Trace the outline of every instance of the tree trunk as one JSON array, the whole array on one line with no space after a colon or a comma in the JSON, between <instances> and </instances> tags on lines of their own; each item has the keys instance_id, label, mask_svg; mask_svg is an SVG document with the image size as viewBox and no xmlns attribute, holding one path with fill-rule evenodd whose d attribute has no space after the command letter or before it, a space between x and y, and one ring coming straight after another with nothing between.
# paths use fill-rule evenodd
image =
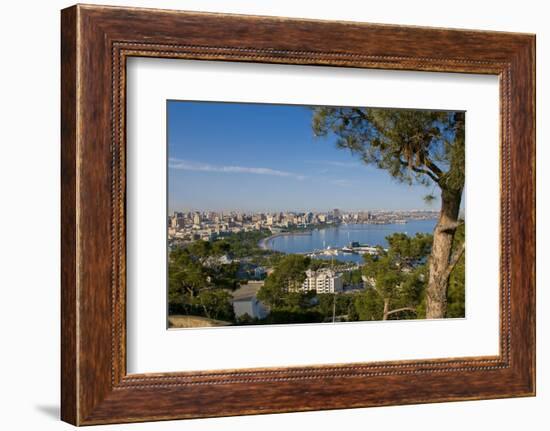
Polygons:
<instances>
[{"instance_id":1,"label":"tree trunk","mask_svg":"<svg viewBox=\"0 0 550 431\"><path fill-rule=\"evenodd\" d=\"M442 206L438 222L434 230L432 250L429 260L429 279L426 294L426 319L444 318L446 314L447 304L447 292L449 277L449 267L452 250L453 240L458 223L458 217L460 206L462 190L453 190L443 189L441 194Z\"/></svg>"},{"instance_id":2,"label":"tree trunk","mask_svg":"<svg viewBox=\"0 0 550 431\"><path fill-rule=\"evenodd\" d=\"M388 298L384 298L383 318L383 320L388 320L388 314L390 310L389 309L390 299Z\"/></svg>"}]
</instances>

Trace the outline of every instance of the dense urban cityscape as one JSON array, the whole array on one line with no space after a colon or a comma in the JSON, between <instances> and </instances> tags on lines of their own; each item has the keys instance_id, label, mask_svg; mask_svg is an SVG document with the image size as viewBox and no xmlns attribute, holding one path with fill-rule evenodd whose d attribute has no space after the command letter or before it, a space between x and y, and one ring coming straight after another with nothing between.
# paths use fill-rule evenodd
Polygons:
<instances>
[{"instance_id":1,"label":"dense urban cityscape","mask_svg":"<svg viewBox=\"0 0 550 431\"><path fill-rule=\"evenodd\" d=\"M335 209L327 212L301 212L297 211L285 212L256 212L252 213L232 211L225 212L207 211L199 211L175 212L168 218L168 237L171 242L199 240L212 240L231 233L247 232L266 229L274 234L311 228L333 226L342 223L371 224L394 224L405 223L411 220L424 220L435 219L438 215L437 211L416 210L400 211L375 210L354 212Z\"/></svg>"}]
</instances>

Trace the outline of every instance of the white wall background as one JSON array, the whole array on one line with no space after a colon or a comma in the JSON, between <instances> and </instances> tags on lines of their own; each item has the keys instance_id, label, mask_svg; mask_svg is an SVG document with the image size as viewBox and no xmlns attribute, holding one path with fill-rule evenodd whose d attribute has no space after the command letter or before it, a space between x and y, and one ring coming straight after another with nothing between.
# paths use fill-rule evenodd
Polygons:
<instances>
[{"instance_id":1,"label":"white wall background","mask_svg":"<svg viewBox=\"0 0 550 431\"><path fill-rule=\"evenodd\" d=\"M59 10L71 4L66 1L47 1L3 2L0 17L2 60L0 68L0 203L0 309L2 349L0 356L0 401L2 405L0 427L10 430L29 429L52 430L70 429L69 425L58 422L59 398L59 138ZM357 21L528 32L537 33L537 57L538 222L538 320L538 397L532 398L272 415L98 427L94 429L176 430L271 430L304 428L322 430L361 428L380 429L435 430L496 429L500 430L545 429L550 422L550 317L545 311L550 307L550 297L544 288L550 281L550 272L544 264L550 257L550 232L544 222L550 215L550 194L543 192L550 183L550 169L543 166L550 162L550 150L543 143L549 139L550 127L544 120L550 117L550 66L549 62L550 42L549 12L545 8L545 2L533 0L513 1L396 1L372 2L347 0L331 1L265 0L261 1L229 0L136 0L111 2L104 0L106 4Z\"/></svg>"}]
</instances>

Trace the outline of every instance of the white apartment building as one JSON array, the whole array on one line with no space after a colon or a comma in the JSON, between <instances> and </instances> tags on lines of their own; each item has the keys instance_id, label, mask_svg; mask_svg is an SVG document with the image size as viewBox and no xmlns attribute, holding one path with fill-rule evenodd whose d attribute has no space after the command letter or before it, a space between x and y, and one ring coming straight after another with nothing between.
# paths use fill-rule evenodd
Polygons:
<instances>
[{"instance_id":1,"label":"white apartment building","mask_svg":"<svg viewBox=\"0 0 550 431\"><path fill-rule=\"evenodd\" d=\"M314 290L318 293L334 293L343 291L343 281L342 276L329 269L321 269L314 271L310 269L306 271L306 278L301 287L301 290L306 291Z\"/></svg>"}]
</instances>

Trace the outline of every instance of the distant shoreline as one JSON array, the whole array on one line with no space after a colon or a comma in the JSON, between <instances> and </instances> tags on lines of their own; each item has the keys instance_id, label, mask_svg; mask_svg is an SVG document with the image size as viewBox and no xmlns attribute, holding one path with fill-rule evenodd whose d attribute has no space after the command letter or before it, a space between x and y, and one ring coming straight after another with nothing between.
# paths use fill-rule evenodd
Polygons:
<instances>
[{"instance_id":1,"label":"distant shoreline","mask_svg":"<svg viewBox=\"0 0 550 431\"><path fill-rule=\"evenodd\" d=\"M308 230L310 231L303 232L299 231L293 232L283 232L271 235L271 236L261 239L258 243L258 247L264 250L271 250L267 245L268 242L273 239L278 237L285 236L298 235L302 236L311 235L312 230Z\"/></svg>"},{"instance_id":2,"label":"distant shoreline","mask_svg":"<svg viewBox=\"0 0 550 431\"><path fill-rule=\"evenodd\" d=\"M324 226L317 226L310 228L306 230L296 231L282 232L274 234L262 239L258 243L258 247L263 250L269 250L273 251L273 249L268 246L268 242L278 237L287 236L307 236L312 234L316 230L321 230L333 228L341 226L341 223ZM436 218L431 219L407 220L406 219L406 223L353 223L351 224L368 225L379 225L377 226L400 224L407 224L412 221L419 221L436 220Z\"/></svg>"}]
</instances>

